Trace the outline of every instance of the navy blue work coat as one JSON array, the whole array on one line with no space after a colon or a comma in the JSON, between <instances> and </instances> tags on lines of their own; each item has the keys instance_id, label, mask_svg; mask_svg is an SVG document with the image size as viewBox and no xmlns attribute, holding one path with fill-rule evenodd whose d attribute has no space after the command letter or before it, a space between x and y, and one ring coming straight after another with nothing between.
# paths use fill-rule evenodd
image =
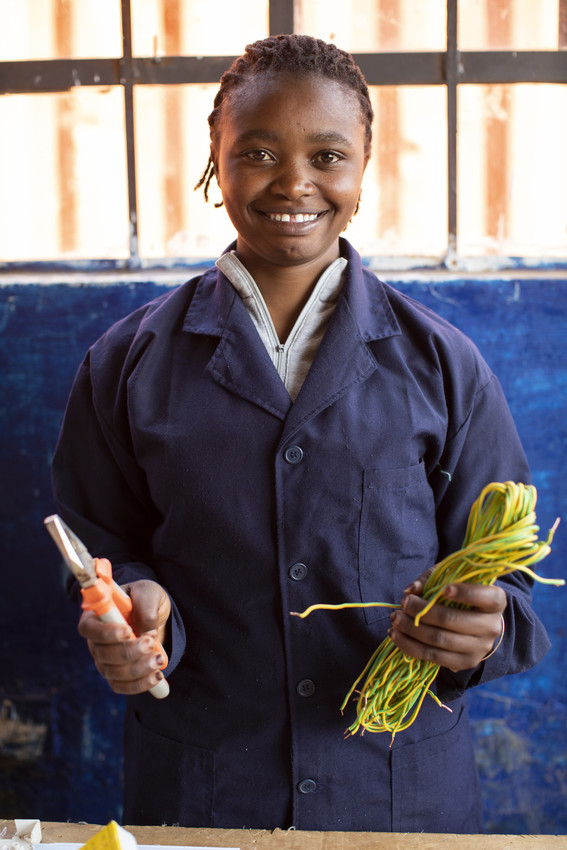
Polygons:
<instances>
[{"instance_id":1,"label":"navy blue work coat","mask_svg":"<svg viewBox=\"0 0 567 850\"><path fill-rule=\"evenodd\" d=\"M440 558L461 546L470 505L490 481L528 481L526 461L499 384L471 342L446 322L364 270L356 252L344 240L340 244L348 262L344 288L297 401L291 401L238 294L217 268L162 296L112 327L89 351L74 385L54 463L54 484L61 514L96 554L111 559L119 583L151 577L167 588L173 603L169 698L159 701L146 694L128 699L125 735L125 823L195 826L389 831L476 832L481 830L479 791L464 694L469 686L533 666L549 647L545 631L531 610L529 583L519 574L507 578L506 636L496 654L478 668L456 675L442 669L435 687L452 714L427 697L417 721L391 744L389 733L343 738L355 708L340 716L341 701L390 626L387 608L314 613L304 621L289 615L316 602L400 601L404 587Z\"/></svg>"}]
</instances>

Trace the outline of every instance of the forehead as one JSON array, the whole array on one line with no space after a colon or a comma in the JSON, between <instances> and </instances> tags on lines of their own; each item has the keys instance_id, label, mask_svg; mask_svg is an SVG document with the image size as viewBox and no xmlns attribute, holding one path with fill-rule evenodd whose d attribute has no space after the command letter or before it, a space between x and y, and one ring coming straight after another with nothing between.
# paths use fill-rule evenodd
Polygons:
<instances>
[{"instance_id":1,"label":"forehead","mask_svg":"<svg viewBox=\"0 0 567 850\"><path fill-rule=\"evenodd\" d=\"M346 136L355 144L360 138L364 140L365 130L362 109L356 93L348 86L340 82L317 75L297 76L286 74L264 74L246 77L231 93L229 97L223 104L220 126L220 138L225 133L233 137L256 132L288 135L297 134L330 136L334 134Z\"/></svg>"}]
</instances>

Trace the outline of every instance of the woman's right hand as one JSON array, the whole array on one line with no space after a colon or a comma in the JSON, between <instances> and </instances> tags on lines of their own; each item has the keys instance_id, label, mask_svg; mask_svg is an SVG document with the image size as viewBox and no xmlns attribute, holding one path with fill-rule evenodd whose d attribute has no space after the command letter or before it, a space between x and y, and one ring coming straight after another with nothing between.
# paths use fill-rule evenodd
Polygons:
<instances>
[{"instance_id":1,"label":"woman's right hand","mask_svg":"<svg viewBox=\"0 0 567 850\"><path fill-rule=\"evenodd\" d=\"M163 679L162 669L168 661L164 649L156 649L156 641L163 647L171 608L169 596L158 583L147 580L140 580L121 587L133 599L132 619L135 632L128 625L103 622L91 611L83 612L79 621L78 631L86 640L97 670L108 682L114 692L127 695L139 694L149 690Z\"/></svg>"}]
</instances>

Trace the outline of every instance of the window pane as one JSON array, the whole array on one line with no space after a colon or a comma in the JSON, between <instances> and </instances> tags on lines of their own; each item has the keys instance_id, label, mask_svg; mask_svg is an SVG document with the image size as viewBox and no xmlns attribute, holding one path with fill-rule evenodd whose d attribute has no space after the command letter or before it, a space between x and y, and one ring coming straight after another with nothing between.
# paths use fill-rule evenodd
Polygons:
<instances>
[{"instance_id":1,"label":"window pane","mask_svg":"<svg viewBox=\"0 0 567 850\"><path fill-rule=\"evenodd\" d=\"M196 55L240 55L249 42L268 36L269 20L268 0L216 0L210 3L191 0L131 0L132 14L133 54L139 56Z\"/></svg>"},{"instance_id":2,"label":"window pane","mask_svg":"<svg viewBox=\"0 0 567 850\"><path fill-rule=\"evenodd\" d=\"M208 204L204 202L202 190L194 191L194 187L204 170L209 156L209 139L207 117L211 111L218 84L205 85L135 86L134 91L138 196L139 249L142 257L216 257L234 237L234 231L223 208L215 210L214 203L220 201L220 193L214 180L211 185Z\"/></svg>"},{"instance_id":3,"label":"window pane","mask_svg":"<svg viewBox=\"0 0 567 850\"><path fill-rule=\"evenodd\" d=\"M340 47L351 52L404 51L431 51L446 50L446 0L355 0L294 0L295 32L311 35L335 43Z\"/></svg>"},{"instance_id":4,"label":"window pane","mask_svg":"<svg viewBox=\"0 0 567 850\"><path fill-rule=\"evenodd\" d=\"M447 247L447 195L446 93L444 87L409 86L405 87L370 87L375 112L373 153L364 178L360 210L346 234L361 253L368 255L383 255L443 256Z\"/></svg>"},{"instance_id":5,"label":"window pane","mask_svg":"<svg viewBox=\"0 0 567 850\"><path fill-rule=\"evenodd\" d=\"M463 50L555 50L566 45L560 43L559 6L561 0L459 0L458 11L459 47Z\"/></svg>"},{"instance_id":6,"label":"window pane","mask_svg":"<svg viewBox=\"0 0 567 850\"><path fill-rule=\"evenodd\" d=\"M122 37L120 0L28 0L0 0L0 60L28 60L39 59L117 57L122 56Z\"/></svg>"},{"instance_id":7,"label":"window pane","mask_svg":"<svg viewBox=\"0 0 567 850\"><path fill-rule=\"evenodd\" d=\"M6 95L0 99L0 126L11 130L0 134L0 259L9 260L95 258L128 256L128 216L124 129L123 97L121 88L103 90L77 87L65 93L32 95Z\"/></svg>"},{"instance_id":8,"label":"window pane","mask_svg":"<svg viewBox=\"0 0 567 850\"><path fill-rule=\"evenodd\" d=\"M567 86L541 84L487 85L459 86L458 179L459 203L459 251L464 254L497 254L513 256L533 256L566 257L567 251Z\"/></svg>"}]
</instances>

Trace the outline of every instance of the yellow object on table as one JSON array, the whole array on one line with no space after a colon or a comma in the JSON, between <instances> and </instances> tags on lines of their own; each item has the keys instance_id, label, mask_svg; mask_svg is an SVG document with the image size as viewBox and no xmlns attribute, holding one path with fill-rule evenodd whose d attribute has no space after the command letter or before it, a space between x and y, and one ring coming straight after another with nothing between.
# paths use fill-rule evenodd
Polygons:
<instances>
[{"instance_id":1,"label":"yellow object on table","mask_svg":"<svg viewBox=\"0 0 567 850\"><path fill-rule=\"evenodd\" d=\"M108 824L94 835L82 846L81 850L136 850L137 846L137 842L133 835L116 823L116 821L111 820Z\"/></svg>"}]
</instances>

